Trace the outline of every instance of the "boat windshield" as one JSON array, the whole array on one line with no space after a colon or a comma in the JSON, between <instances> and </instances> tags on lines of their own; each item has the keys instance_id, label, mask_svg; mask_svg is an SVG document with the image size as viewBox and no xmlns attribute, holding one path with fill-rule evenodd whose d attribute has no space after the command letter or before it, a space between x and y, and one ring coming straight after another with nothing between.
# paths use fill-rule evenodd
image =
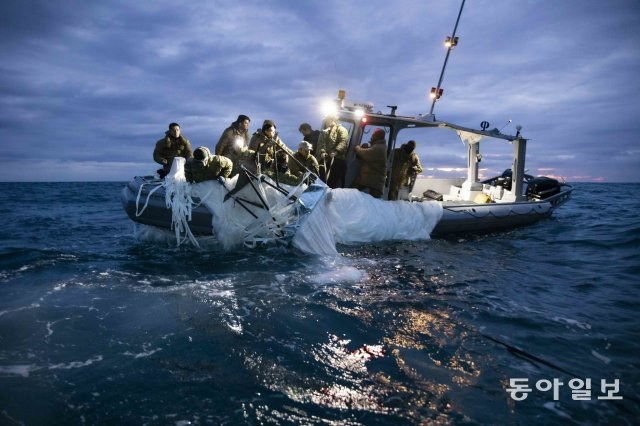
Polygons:
<instances>
[{"instance_id":1,"label":"boat windshield","mask_svg":"<svg viewBox=\"0 0 640 426\"><path fill-rule=\"evenodd\" d=\"M348 132L348 139L346 140L350 141L352 136L354 127L354 123L350 121L343 120L339 120L339 124L346 128Z\"/></svg>"}]
</instances>

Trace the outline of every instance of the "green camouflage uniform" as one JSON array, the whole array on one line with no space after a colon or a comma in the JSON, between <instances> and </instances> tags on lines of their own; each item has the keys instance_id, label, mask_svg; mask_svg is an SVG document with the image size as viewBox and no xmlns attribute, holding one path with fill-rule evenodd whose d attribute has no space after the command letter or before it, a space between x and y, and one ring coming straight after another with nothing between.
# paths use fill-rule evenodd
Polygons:
<instances>
[{"instance_id":1,"label":"green camouflage uniform","mask_svg":"<svg viewBox=\"0 0 640 426\"><path fill-rule=\"evenodd\" d=\"M293 156L293 151L288 148L278 136L274 139L267 137L261 130L257 130L253 135L249 144L249 149L257 152L260 159L260 163L263 168L269 167L274 158L276 148L284 150ZM275 145L270 141L275 140Z\"/></svg>"},{"instance_id":2,"label":"green camouflage uniform","mask_svg":"<svg viewBox=\"0 0 640 426\"><path fill-rule=\"evenodd\" d=\"M202 161L192 158L187 161L184 168L186 180L192 183L198 183L203 181L215 179L220 176L225 178L229 177L232 171L233 165L232 161L228 158L223 156L213 155L208 158L207 161Z\"/></svg>"},{"instance_id":3,"label":"green camouflage uniform","mask_svg":"<svg viewBox=\"0 0 640 426\"><path fill-rule=\"evenodd\" d=\"M192 158L192 152L190 142L182 134L177 138L173 138L167 130L165 137L157 141L153 154L153 160L162 165L166 174L170 171L174 156L175 157L183 157L186 159Z\"/></svg>"},{"instance_id":4,"label":"green camouflage uniform","mask_svg":"<svg viewBox=\"0 0 640 426\"><path fill-rule=\"evenodd\" d=\"M231 126L226 129L221 136L216 146L215 151L215 155L221 155L229 157L230 155L232 145L235 143L236 138L241 138L244 146L247 147L248 137L248 131L240 131L236 126L235 121Z\"/></svg>"},{"instance_id":5,"label":"green camouflage uniform","mask_svg":"<svg viewBox=\"0 0 640 426\"><path fill-rule=\"evenodd\" d=\"M316 149L315 155L318 160L322 159L321 155L324 153L331 154L332 152L336 152L336 158L343 160L345 159L348 146L348 133L347 129L338 123L337 123L332 126L321 131Z\"/></svg>"},{"instance_id":6,"label":"green camouflage uniform","mask_svg":"<svg viewBox=\"0 0 640 426\"><path fill-rule=\"evenodd\" d=\"M317 160L313 155L309 154L306 159L299 151L294 154L294 158L310 171L315 174L319 176L319 164ZM289 159L288 163L291 174L298 177L302 177L307 172L304 168L295 161L293 159Z\"/></svg>"},{"instance_id":7,"label":"green camouflage uniform","mask_svg":"<svg viewBox=\"0 0 640 426\"><path fill-rule=\"evenodd\" d=\"M410 177L414 173L419 175L422 171L421 163L418 156L414 151L408 154L402 147L394 150L394 153L389 193L389 200L397 200L398 194L400 188L409 184Z\"/></svg>"},{"instance_id":8,"label":"green camouflage uniform","mask_svg":"<svg viewBox=\"0 0 640 426\"><path fill-rule=\"evenodd\" d=\"M284 184L288 185L295 186L299 185L302 180L302 176L296 176L291 174L289 170L283 171L278 171L278 181L280 184ZM275 173L273 169L269 169L264 173L275 181L276 180Z\"/></svg>"}]
</instances>

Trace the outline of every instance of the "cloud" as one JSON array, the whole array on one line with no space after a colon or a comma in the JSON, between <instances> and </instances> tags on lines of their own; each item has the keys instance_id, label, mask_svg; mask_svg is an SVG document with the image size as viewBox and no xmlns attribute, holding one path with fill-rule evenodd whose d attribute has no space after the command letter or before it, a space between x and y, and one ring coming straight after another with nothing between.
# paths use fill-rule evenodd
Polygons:
<instances>
[{"instance_id":1,"label":"cloud","mask_svg":"<svg viewBox=\"0 0 640 426\"><path fill-rule=\"evenodd\" d=\"M320 100L334 97L340 87L346 89L350 98L375 102L376 110L387 111L386 105L398 105L398 114L413 115L429 111L428 89L436 83L445 54L440 41L451 31L459 6L435 1L406 1L399 5L383 2L258 2L123 2L28 2L5 0L0 21L0 43L5 59L0 65L0 156L5 164L50 164L36 173L43 180L59 180L57 173L72 176L52 164L72 164L73 176L80 180L107 174L120 181L155 167L150 160L154 142L162 136L169 122L178 121L194 145L214 145L223 129L241 112L250 116L255 130L266 117L275 120L282 138L292 148L299 140L298 125L305 120L318 127ZM497 128L512 119L511 127L522 123L524 136L529 138L527 166L532 169L550 167L567 176L595 176L610 180L638 181L637 146L639 99L639 45L640 6L635 2L616 0L605 3L592 0L580 4L530 1L515 2L480 0L466 3L458 31L460 43L452 52L444 81L445 94L434 110L439 118L476 128L485 119ZM418 150L426 164L443 160L442 167L458 167L465 152L460 142L437 133L418 135ZM483 143L484 165L491 171L509 167L511 148ZM9 167L2 175L2 179L20 179L21 167ZM96 174L86 168L94 163L110 164L113 171L101 166ZM134 164L147 165L135 171Z\"/></svg>"}]
</instances>

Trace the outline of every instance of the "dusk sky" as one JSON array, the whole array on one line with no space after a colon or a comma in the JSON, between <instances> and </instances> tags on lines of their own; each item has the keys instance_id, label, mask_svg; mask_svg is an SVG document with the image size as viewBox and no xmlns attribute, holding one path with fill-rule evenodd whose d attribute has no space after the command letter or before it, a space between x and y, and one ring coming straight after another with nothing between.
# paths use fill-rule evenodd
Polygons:
<instances>
[{"instance_id":1,"label":"dusk sky","mask_svg":"<svg viewBox=\"0 0 640 426\"><path fill-rule=\"evenodd\" d=\"M241 113L251 117L251 133L267 118L276 121L281 138L292 148L301 140L297 125L306 121L318 128L321 120L320 105L345 88L348 98L375 103L374 110L388 111L385 105L398 105L398 114L414 116L429 111L428 90L436 85L445 54L444 37L451 34L460 5L459 0L371 1L138 1L39 1L3 0L0 9L0 92L0 181L43 181L126 180L158 169L151 157L155 141L162 137L170 122L177 121L194 148L203 144L213 148L223 130ZM445 94L435 107L436 118L478 129L483 119L498 127L513 135L516 123L523 126L523 135L530 139L526 152L529 174L558 176L570 181L640 182L640 2L636 0L581 1L467 0L457 33L461 42L452 52L443 85ZM454 132L414 136L426 174L459 176L466 152ZM484 177L509 167L512 148L506 142L482 143Z\"/></svg>"}]
</instances>

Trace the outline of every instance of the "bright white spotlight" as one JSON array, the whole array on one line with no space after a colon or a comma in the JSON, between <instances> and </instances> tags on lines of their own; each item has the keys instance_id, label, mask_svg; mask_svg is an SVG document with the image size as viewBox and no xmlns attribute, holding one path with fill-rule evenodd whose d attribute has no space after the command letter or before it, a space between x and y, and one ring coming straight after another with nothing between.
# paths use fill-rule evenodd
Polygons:
<instances>
[{"instance_id":1,"label":"bright white spotlight","mask_svg":"<svg viewBox=\"0 0 640 426\"><path fill-rule=\"evenodd\" d=\"M323 103L321 107L321 109L323 116L333 116L337 115L337 107L334 101L328 101L324 103Z\"/></svg>"},{"instance_id":2,"label":"bright white spotlight","mask_svg":"<svg viewBox=\"0 0 640 426\"><path fill-rule=\"evenodd\" d=\"M363 117L365 113L363 109L356 109L354 112L355 117L359 119Z\"/></svg>"},{"instance_id":3,"label":"bright white spotlight","mask_svg":"<svg viewBox=\"0 0 640 426\"><path fill-rule=\"evenodd\" d=\"M243 148L244 144L244 140L242 137L238 136L236 136L233 141L234 148L238 151L239 151Z\"/></svg>"}]
</instances>

